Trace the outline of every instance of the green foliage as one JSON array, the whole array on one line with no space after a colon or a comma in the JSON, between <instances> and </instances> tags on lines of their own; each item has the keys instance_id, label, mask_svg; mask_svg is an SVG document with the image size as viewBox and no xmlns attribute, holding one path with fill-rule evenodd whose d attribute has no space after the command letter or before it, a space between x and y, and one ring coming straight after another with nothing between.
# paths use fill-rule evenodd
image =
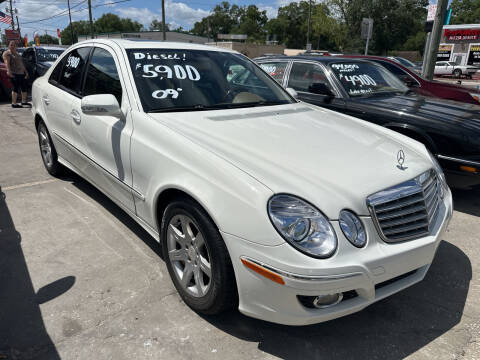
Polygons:
<instances>
[{"instance_id":1,"label":"green foliage","mask_svg":"<svg viewBox=\"0 0 480 360\"><path fill-rule=\"evenodd\" d=\"M423 55L426 39L426 33L423 31L419 31L417 34L409 36L403 46L403 50L410 51L418 51Z\"/></svg>"},{"instance_id":2,"label":"green foliage","mask_svg":"<svg viewBox=\"0 0 480 360\"><path fill-rule=\"evenodd\" d=\"M94 22L94 33L121 32L129 32L138 31L142 28L141 24L128 18L121 18L114 14L109 13L105 14ZM89 21L80 21L72 22L74 32L75 40L74 42L78 41L78 35L83 35L90 34L90 30ZM72 37L70 28L70 24L61 32L62 44L68 45L72 43Z\"/></svg>"},{"instance_id":3,"label":"green foliage","mask_svg":"<svg viewBox=\"0 0 480 360\"><path fill-rule=\"evenodd\" d=\"M149 27L150 32L151 31L156 30L163 31L163 28L162 21L161 21L154 19L151 23ZM165 31L170 31L169 25L167 22Z\"/></svg>"},{"instance_id":4,"label":"green foliage","mask_svg":"<svg viewBox=\"0 0 480 360\"><path fill-rule=\"evenodd\" d=\"M246 34L251 41L262 40L266 34L265 27L267 20L266 11L260 11L257 6L253 5L245 6L232 5L225 1L215 7L210 15L195 23L191 33L198 35L210 37L216 41L218 34Z\"/></svg>"},{"instance_id":5,"label":"green foliage","mask_svg":"<svg viewBox=\"0 0 480 360\"><path fill-rule=\"evenodd\" d=\"M39 42L42 44L59 44L58 38L52 36L47 34L45 34L39 36Z\"/></svg>"},{"instance_id":6,"label":"green foliage","mask_svg":"<svg viewBox=\"0 0 480 360\"><path fill-rule=\"evenodd\" d=\"M453 0L450 6L452 9L453 14L452 15L451 24L476 24L480 23L480 0Z\"/></svg>"}]
</instances>

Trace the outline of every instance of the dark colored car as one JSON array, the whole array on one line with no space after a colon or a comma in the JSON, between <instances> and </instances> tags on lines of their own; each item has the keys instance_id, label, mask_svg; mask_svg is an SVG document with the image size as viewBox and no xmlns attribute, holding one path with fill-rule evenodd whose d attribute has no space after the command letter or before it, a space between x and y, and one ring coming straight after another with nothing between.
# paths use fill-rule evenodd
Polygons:
<instances>
[{"instance_id":1,"label":"dark colored car","mask_svg":"<svg viewBox=\"0 0 480 360\"><path fill-rule=\"evenodd\" d=\"M475 105L420 96L411 90L389 71L376 63L359 59L349 59L337 57L321 57L315 58L299 56L295 57L262 59L258 61L261 67L286 88L291 88L296 91L300 100L366 120L399 132L423 143L437 158L445 170L473 175L480 179L480 105Z\"/></svg>"},{"instance_id":2,"label":"dark colored car","mask_svg":"<svg viewBox=\"0 0 480 360\"><path fill-rule=\"evenodd\" d=\"M38 77L43 75L63 52L65 49L57 47L29 47L24 50L22 54L23 61L26 68L29 74L30 82L32 82Z\"/></svg>"},{"instance_id":3,"label":"dark colored car","mask_svg":"<svg viewBox=\"0 0 480 360\"><path fill-rule=\"evenodd\" d=\"M402 81L412 90L416 93L424 96L435 97L445 99L458 101L466 103L476 104L480 104L480 91L438 81L430 81L423 78L413 71L397 62L388 58L372 56L352 55L344 55L343 57L369 60L380 64L386 68L395 75Z\"/></svg>"}]
</instances>

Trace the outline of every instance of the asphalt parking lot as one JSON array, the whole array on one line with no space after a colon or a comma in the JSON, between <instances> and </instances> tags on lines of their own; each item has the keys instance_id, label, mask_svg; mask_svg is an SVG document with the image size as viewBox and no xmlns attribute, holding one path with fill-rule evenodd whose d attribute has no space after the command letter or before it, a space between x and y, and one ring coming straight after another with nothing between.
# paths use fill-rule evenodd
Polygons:
<instances>
[{"instance_id":1,"label":"asphalt parking lot","mask_svg":"<svg viewBox=\"0 0 480 360\"><path fill-rule=\"evenodd\" d=\"M373 305L361 312L344 318L308 327L285 327L248 318L235 311L216 317L199 316L184 305L171 283L157 243L119 208L93 187L73 174L60 179L51 178L43 168L30 111L26 109L13 109L6 103L0 106L0 359L232 359L470 359L480 359L480 186L454 189L455 213L431 268L424 281L396 295Z\"/></svg>"}]
</instances>

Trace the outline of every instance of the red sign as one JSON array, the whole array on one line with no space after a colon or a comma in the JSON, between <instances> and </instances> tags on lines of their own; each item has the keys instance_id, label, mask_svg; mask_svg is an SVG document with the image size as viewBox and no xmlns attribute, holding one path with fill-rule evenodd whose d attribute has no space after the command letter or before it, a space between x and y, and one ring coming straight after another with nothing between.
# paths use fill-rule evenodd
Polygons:
<instances>
[{"instance_id":1,"label":"red sign","mask_svg":"<svg viewBox=\"0 0 480 360\"><path fill-rule=\"evenodd\" d=\"M463 40L476 40L480 39L480 29L463 29L455 30L445 29L444 32L444 36L446 40L456 41Z\"/></svg>"},{"instance_id":2,"label":"red sign","mask_svg":"<svg viewBox=\"0 0 480 360\"><path fill-rule=\"evenodd\" d=\"M12 40L20 40L20 34L17 30L13 30L5 29L5 31L6 41L8 42Z\"/></svg>"},{"instance_id":3,"label":"red sign","mask_svg":"<svg viewBox=\"0 0 480 360\"><path fill-rule=\"evenodd\" d=\"M60 38L61 38L61 34L60 29L57 28L57 37Z\"/></svg>"}]
</instances>

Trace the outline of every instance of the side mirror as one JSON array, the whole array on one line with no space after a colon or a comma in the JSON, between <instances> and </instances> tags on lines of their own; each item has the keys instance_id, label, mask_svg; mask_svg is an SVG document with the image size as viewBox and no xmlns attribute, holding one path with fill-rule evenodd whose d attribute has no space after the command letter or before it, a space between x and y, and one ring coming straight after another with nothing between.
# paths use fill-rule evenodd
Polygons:
<instances>
[{"instance_id":1,"label":"side mirror","mask_svg":"<svg viewBox=\"0 0 480 360\"><path fill-rule=\"evenodd\" d=\"M298 94L295 89L288 87L290 88L286 88L286 90L290 95L296 99L298 98Z\"/></svg>"},{"instance_id":2,"label":"side mirror","mask_svg":"<svg viewBox=\"0 0 480 360\"><path fill-rule=\"evenodd\" d=\"M115 96L111 94L100 94L98 95L91 95L83 97L81 103L81 109L84 114L88 115L121 117L121 111L120 106Z\"/></svg>"},{"instance_id":3,"label":"side mirror","mask_svg":"<svg viewBox=\"0 0 480 360\"><path fill-rule=\"evenodd\" d=\"M334 93L331 90L325 83L314 83L309 86L308 91L315 94L327 96L327 97L331 98L335 97Z\"/></svg>"}]
</instances>

